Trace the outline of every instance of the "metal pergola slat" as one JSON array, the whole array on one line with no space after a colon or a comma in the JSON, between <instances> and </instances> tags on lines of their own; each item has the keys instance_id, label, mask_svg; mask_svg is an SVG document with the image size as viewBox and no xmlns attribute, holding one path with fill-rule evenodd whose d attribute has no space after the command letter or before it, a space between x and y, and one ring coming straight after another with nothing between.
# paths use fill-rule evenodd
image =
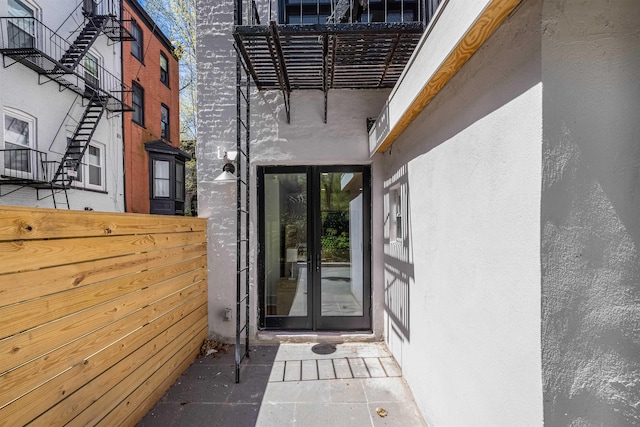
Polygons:
<instances>
[{"instance_id":1,"label":"metal pergola slat","mask_svg":"<svg viewBox=\"0 0 640 427\"><path fill-rule=\"evenodd\" d=\"M288 122L290 118L290 91L295 90L323 90L326 96L329 89L372 89L393 87L418 43L424 29L423 22L393 23L360 23L338 24L283 25L272 22L267 25L239 25L235 27L234 36L239 53L259 90L280 89L283 93ZM325 100L325 122L326 118L326 104Z\"/></svg>"}]
</instances>

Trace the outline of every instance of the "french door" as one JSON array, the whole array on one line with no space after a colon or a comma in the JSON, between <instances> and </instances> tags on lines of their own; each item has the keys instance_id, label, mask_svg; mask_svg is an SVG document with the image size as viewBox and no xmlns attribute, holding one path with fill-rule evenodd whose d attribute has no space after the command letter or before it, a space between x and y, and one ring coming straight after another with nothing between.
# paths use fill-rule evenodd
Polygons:
<instances>
[{"instance_id":1,"label":"french door","mask_svg":"<svg viewBox=\"0 0 640 427\"><path fill-rule=\"evenodd\" d=\"M370 172L368 166L258 166L259 224L259 321L261 328L288 330L371 330L370 241Z\"/></svg>"}]
</instances>

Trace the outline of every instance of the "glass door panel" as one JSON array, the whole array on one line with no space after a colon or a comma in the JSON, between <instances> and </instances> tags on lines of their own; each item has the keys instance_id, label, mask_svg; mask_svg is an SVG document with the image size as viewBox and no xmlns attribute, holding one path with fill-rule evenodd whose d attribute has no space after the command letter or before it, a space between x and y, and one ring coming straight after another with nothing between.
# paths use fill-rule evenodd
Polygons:
<instances>
[{"instance_id":1,"label":"glass door panel","mask_svg":"<svg viewBox=\"0 0 640 427\"><path fill-rule=\"evenodd\" d=\"M264 267L265 293L265 308L267 317L304 317L308 315L307 280L307 173L274 173L265 175L263 187L264 193L264 229L265 259Z\"/></svg>"},{"instance_id":2,"label":"glass door panel","mask_svg":"<svg viewBox=\"0 0 640 427\"><path fill-rule=\"evenodd\" d=\"M321 316L363 316L363 202L362 173L324 172L320 176L320 244Z\"/></svg>"}]
</instances>

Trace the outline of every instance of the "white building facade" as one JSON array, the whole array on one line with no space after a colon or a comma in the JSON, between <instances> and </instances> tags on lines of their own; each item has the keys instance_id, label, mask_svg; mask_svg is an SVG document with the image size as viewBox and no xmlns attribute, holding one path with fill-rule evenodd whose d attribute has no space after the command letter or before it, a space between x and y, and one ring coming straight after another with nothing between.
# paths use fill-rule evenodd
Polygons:
<instances>
[{"instance_id":1,"label":"white building facade","mask_svg":"<svg viewBox=\"0 0 640 427\"><path fill-rule=\"evenodd\" d=\"M129 90L122 83L121 40L129 35L123 25L119 0L90 1L76 0L53 1L7 0L0 3L3 66L0 70L0 100L3 112L3 141L1 155L0 204L108 211L124 211L122 113L130 102Z\"/></svg>"},{"instance_id":2,"label":"white building facade","mask_svg":"<svg viewBox=\"0 0 640 427\"><path fill-rule=\"evenodd\" d=\"M342 23L360 34L340 48L346 30L326 25L327 16L283 3L256 1L262 25L234 27L234 1L201 0L198 7L199 215L209 218L209 326L212 334L232 341L235 331L237 234L236 229L236 186L215 182L224 163L221 153L237 149L236 54L247 64L254 84L250 98L249 142L250 340L257 343L286 339L384 339L398 363L429 426L630 425L640 423L640 345L637 339L638 324L640 181L638 133L640 45L640 8L635 2L523 0L417 2L415 12L425 25L390 88L385 86L372 48L349 50L371 35L357 25L379 22L376 9L347 12ZM378 31L404 41L410 26L390 29ZM411 22L409 1L401 22ZM300 59L294 51L301 46L308 56ZM368 46L386 45L381 35ZM230 322L223 321L228 308L234 313ZM319 2L311 8L317 11L331 2ZM258 37L272 41L262 50ZM303 39L311 33L319 47ZM369 86L376 77L380 87Z\"/></svg>"}]
</instances>

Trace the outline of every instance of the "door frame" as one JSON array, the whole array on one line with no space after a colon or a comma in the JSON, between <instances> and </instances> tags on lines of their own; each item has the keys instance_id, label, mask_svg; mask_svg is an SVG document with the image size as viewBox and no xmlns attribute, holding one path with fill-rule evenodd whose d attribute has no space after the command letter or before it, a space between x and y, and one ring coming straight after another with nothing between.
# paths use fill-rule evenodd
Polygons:
<instances>
[{"instance_id":1,"label":"door frame","mask_svg":"<svg viewBox=\"0 0 640 427\"><path fill-rule=\"evenodd\" d=\"M370 165L319 165L279 166L257 166L258 248L258 301L257 305L258 315L258 330L349 331L372 331L371 244L371 178ZM321 236L320 187L320 177L322 172L333 173L362 173L363 184L362 188L363 226L363 316L321 316L321 271L317 267L320 260L316 255L321 252ZM278 173L305 173L307 177L306 189L307 193L307 286L310 291L307 295L307 316L266 316L265 249L265 204L264 183L265 175Z\"/></svg>"}]
</instances>

